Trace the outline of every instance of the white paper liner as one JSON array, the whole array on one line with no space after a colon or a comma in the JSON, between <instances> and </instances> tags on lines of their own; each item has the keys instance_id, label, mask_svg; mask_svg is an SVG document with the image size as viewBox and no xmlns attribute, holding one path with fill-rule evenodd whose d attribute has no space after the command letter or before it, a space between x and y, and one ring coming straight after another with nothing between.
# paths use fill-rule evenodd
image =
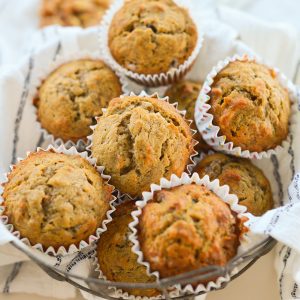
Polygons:
<instances>
[{"instance_id":1,"label":"white paper liner","mask_svg":"<svg viewBox=\"0 0 300 300\"><path fill-rule=\"evenodd\" d=\"M178 103L169 103L169 97L159 97L158 93L155 93L150 95L148 94L144 91L143 90L140 94L136 95L135 93L131 92L130 92L129 96L147 97L154 98L167 102L174 107L177 111L184 119L188 124L190 126L193 121L185 119L186 110L179 111L177 107L178 107ZM193 152L190 156L190 163L186 166L186 170L190 175L196 165L195 159L199 153L195 150L195 146L200 142L196 141L198 140L192 139L193 148ZM97 124L89 127L92 129L92 134L86 138L89 140L88 145L86 149L90 151L92 156L93 135L94 131L97 126ZM126 197L132 200L139 198L138 197L132 198L129 194L125 193L122 193L119 189L115 188L118 193L117 199L118 198L119 199L125 197ZM195 135L197 131L190 128L193 137ZM122 98L129 95L125 94L120 96L120 98ZM96 117L97 122L102 117ZM104 107L103 112L104 114L106 110Z\"/></svg>"},{"instance_id":2,"label":"white paper liner","mask_svg":"<svg viewBox=\"0 0 300 300\"><path fill-rule=\"evenodd\" d=\"M229 205L232 211L236 212L238 218L245 217L246 207L239 204L237 196L233 194L229 194L229 188L227 185L221 186L219 184L219 180L210 181L207 175L202 178L201 179L197 173L193 173L191 177L187 173L183 173L180 178L173 174L170 180L163 178L160 181L160 185L152 184L151 187L151 192L143 192L143 199L139 201L136 201L137 210L133 211L131 214L134 220L129 225L133 233L128 237L133 244L132 251L138 255L138 262L143 265L146 266L148 275L155 275L159 281L161 275L156 271L151 271L150 264L144 260L143 253L140 248L140 245L138 239L138 233L137 226L139 222L139 217L142 213L142 210L153 197L154 192L159 190L166 189L182 185L192 184L203 185L220 197L223 201ZM236 273L238 269L234 269L229 276L229 273L224 277L220 277L215 280L210 282L205 285L203 284L198 284L195 288L190 284L183 286L180 285L176 286L182 292L196 294L203 291L207 292L213 289L220 288L223 282L227 282L230 281L230 277ZM238 249L238 254L244 249L249 248L250 242L245 233L240 236L240 245ZM251 214L247 214L248 217L251 217Z\"/></svg>"},{"instance_id":3,"label":"white paper liner","mask_svg":"<svg viewBox=\"0 0 300 300\"><path fill-rule=\"evenodd\" d=\"M27 237L21 237L20 232L15 230L13 225L8 223L8 218L5 214L5 207L1 204L5 201L0 193L0 219L6 227L8 231L19 239L25 244L39 251L52 256L62 255L63 256L72 254L77 252L87 247L92 245L95 241L99 239L100 235L107 230L107 224L112 221L111 215L116 209L114 206L114 202L116 201L116 197L112 195L112 199L109 203L110 208L106 214L106 219L103 220L101 227L97 228L95 233L89 236L87 241L82 240L77 247L75 244L70 245L67 250L63 245L56 250L51 246L46 249L39 243L32 246L30 242ZM114 190L114 187L108 183L111 177L103 173L105 168L101 166L96 166L95 159L89 157L87 152L78 152L74 146L68 149L63 145L56 147L50 145L45 149L37 148L36 152L45 151L53 151L57 153L63 153L69 155L78 155L87 160L90 164L96 168L98 172L104 180L104 184L111 186ZM5 180L2 184L8 183L8 176L10 172L5 174ZM24 159L19 157L17 160L17 164ZM11 165L10 168L11 172L13 170L15 165ZM27 157L34 152L27 152L26 158Z\"/></svg>"},{"instance_id":4,"label":"white paper liner","mask_svg":"<svg viewBox=\"0 0 300 300\"><path fill-rule=\"evenodd\" d=\"M217 135L221 129L217 126L213 125L213 115L208 112L211 107L207 102L211 99L208 95L211 90L211 86L213 83L215 76L231 62L238 61L254 61L266 65L256 56L251 56L246 54L242 56L236 55L228 57L224 60L219 62L210 72L207 76L196 102L195 111L195 120L197 127L203 138L214 150L241 157L255 159L269 158L273 154L278 154L285 147L289 144L289 137L279 145L272 149L260 152L251 152L248 150L243 150L239 147L234 146L233 142L226 142L226 137ZM291 102L291 110L289 130L293 132L295 128L298 96L296 88L292 82L276 68L272 68L268 66L270 69L274 70L280 83L283 87L287 88Z\"/></svg>"},{"instance_id":5,"label":"white paper liner","mask_svg":"<svg viewBox=\"0 0 300 300\"><path fill-rule=\"evenodd\" d=\"M47 65L39 65L39 69L37 72L37 78L32 84L32 99L38 95L38 90L41 85L46 78L50 74L59 67L64 64L73 61L84 59L101 60L110 68L103 55L99 54L99 52L94 52L86 50L82 51L78 50L78 52L74 53L61 54L56 57L54 61ZM49 140L52 145L58 146L63 145L67 148L74 146L79 150L85 150L86 145L87 147L88 140L80 139L75 142L70 140L64 141L60 138L56 138L50 133L45 129L42 126L38 119L37 114L37 109L35 105L34 107L36 118L37 125L39 129L43 135L44 140ZM122 90L122 93L127 94L129 93L128 83L126 79L123 75L116 71L114 71L117 77L119 78Z\"/></svg>"},{"instance_id":6,"label":"white paper liner","mask_svg":"<svg viewBox=\"0 0 300 300\"><path fill-rule=\"evenodd\" d=\"M127 69L122 66L115 60L110 51L108 41L108 36L110 25L115 14L124 4L124 0L116 0L107 11L102 20L101 25L99 29L99 42L102 48L103 54L106 60L110 65L113 69L125 75L136 82L142 85L150 87L154 87L163 86L174 83L178 81L183 78L185 74L189 71L196 59L199 53L203 43L203 34L201 29L196 21L197 17L194 15L193 11L189 6L189 1L185 0L173 0L178 6L183 7L187 9L194 23L197 28L198 37L197 42L193 51L189 57L184 63L177 67L170 69L167 73L153 74L142 74L131 71Z\"/></svg>"}]
</instances>

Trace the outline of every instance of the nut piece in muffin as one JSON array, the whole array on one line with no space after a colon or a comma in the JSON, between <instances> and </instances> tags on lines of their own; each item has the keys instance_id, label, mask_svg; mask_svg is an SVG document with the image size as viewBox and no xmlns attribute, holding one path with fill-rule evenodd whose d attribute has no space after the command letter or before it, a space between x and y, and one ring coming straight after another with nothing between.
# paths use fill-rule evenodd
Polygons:
<instances>
[{"instance_id":1,"label":"nut piece in muffin","mask_svg":"<svg viewBox=\"0 0 300 300\"><path fill-rule=\"evenodd\" d=\"M288 92L281 84L278 79L274 70L270 69L266 66L252 61L233 61L216 75L211 86L210 99L209 103L211 106L210 112L213 116L213 124L220 127L220 135L226 136L226 142L233 142L234 146L241 147L242 150L248 150L254 152L260 152L272 149L281 144L287 137L288 133L290 110L290 101Z\"/></svg>"},{"instance_id":2,"label":"nut piece in muffin","mask_svg":"<svg viewBox=\"0 0 300 300\"><path fill-rule=\"evenodd\" d=\"M86 27L93 26L99 24L105 12L108 8L110 4L111 0L43 0L42 5L40 11L40 26L42 27L56 24L63 26L75 26Z\"/></svg>"},{"instance_id":3,"label":"nut piece in muffin","mask_svg":"<svg viewBox=\"0 0 300 300\"><path fill-rule=\"evenodd\" d=\"M195 104L201 89L203 83L188 80L184 80L179 82L172 85L166 90L165 95L169 97L169 102L172 103L178 102L178 110L186 110L186 116L185 114L186 119L194 121L193 122L190 127L198 132L192 137L199 142L195 147L196 151L200 152L201 151L208 152L211 148L203 139L201 135L198 130L194 120Z\"/></svg>"},{"instance_id":4,"label":"nut piece in muffin","mask_svg":"<svg viewBox=\"0 0 300 300\"><path fill-rule=\"evenodd\" d=\"M8 217L8 222L14 226L14 230L19 231L22 238L28 238L32 245L39 243L46 248L52 246L57 250L61 245L67 249L71 244L78 245L81 240L88 241L88 237L96 232L106 218L106 214L110 207L109 203L112 199L112 187L107 185L95 168L85 159L77 155L69 155L46 151L39 151L31 154L17 165L8 176L8 181L4 186L3 196L5 209L3 214Z\"/></svg>"},{"instance_id":5,"label":"nut piece in muffin","mask_svg":"<svg viewBox=\"0 0 300 300\"><path fill-rule=\"evenodd\" d=\"M114 16L109 29L109 47L113 57L123 67L133 72L141 74L153 74L164 73L184 63L192 53L197 43L197 30L195 25L188 13L185 9L178 6L171 0L163 0L159 1L155 0L132 0L125 2L123 6Z\"/></svg>"},{"instance_id":6,"label":"nut piece in muffin","mask_svg":"<svg viewBox=\"0 0 300 300\"><path fill-rule=\"evenodd\" d=\"M230 188L230 193L237 195L240 204L246 206L248 211L254 215L259 216L263 214L267 211L273 208L274 205L270 183L261 170L252 164L249 160L230 156L219 153L216 153L205 157L197 166L195 170L201 177L208 175L210 180L219 179L221 185L228 185Z\"/></svg>"},{"instance_id":7,"label":"nut piece in muffin","mask_svg":"<svg viewBox=\"0 0 300 300\"><path fill-rule=\"evenodd\" d=\"M147 275L146 267L137 262L137 255L131 251L133 244L128 238L131 232L128 226L133 220L131 213L136 208L135 204L132 200L131 202L126 202L118 206L116 210L112 215L113 219L108 225L107 231L102 234L99 240L97 250L97 255L100 269L107 280L119 282L144 283L148 283L155 282L156 278L152 275L151 277ZM160 293L154 289L128 289L127 292L135 296L142 296L153 297Z\"/></svg>"},{"instance_id":8,"label":"nut piece in muffin","mask_svg":"<svg viewBox=\"0 0 300 300\"><path fill-rule=\"evenodd\" d=\"M169 178L173 174L180 175L186 168L189 163L191 154L193 154L193 143L192 134L188 124L172 105L165 101L156 98L136 96L128 96L120 98L116 98L110 101L107 111L99 118L92 137L92 156L97 159L97 164L104 166L106 171L111 177L112 184L123 193L128 194L133 197L141 195L143 191L149 190L152 183L158 183L162 177Z\"/></svg>"},{"instance_id":9,"label":"nut piece in muffin","mask_svg":"<svg viewBox=\"0 0 300 300\"><path fill-rule=\"evenodd\" d=\"M150 264L151 271L158 271L161 278L164 278L211 265L224 265L237 254L237 250L240 243L241 225L241 221L225 202L203 185L189 184L154 192L153 199L146 204L139 219L138 228L138 239L140 243L140 247L146 261Z\"/></svg>"},{"instance_id":10,"label":"nut piece in muffin","mask_svg":"<svg viewBox=\"0 0 300 300\"><path fill-rule=\"evenodd\" d=\"M78 60L67 63L59 67L47 77L40 87L36 98L34 102L37 108L37 115L42 127L50 133L56 138L61 138L65 142L69 140L75 142L81 139L85 139L91 132L90 126L94 123L94 117L102 114L102 108L106 107L111 99L118 96L122 93L121 85L119 79L111 69L100 60L95 60L86 59L82 60Z\"/></svg>"}]
</instances>

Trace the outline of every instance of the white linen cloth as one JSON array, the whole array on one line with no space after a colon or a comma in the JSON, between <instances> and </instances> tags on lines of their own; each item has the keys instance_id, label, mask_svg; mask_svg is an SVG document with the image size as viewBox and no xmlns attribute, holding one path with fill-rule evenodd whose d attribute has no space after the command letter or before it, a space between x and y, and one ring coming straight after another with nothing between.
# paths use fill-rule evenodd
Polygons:
<instances>
[{"instance_id":1,"label":"white linen cloth","mask_svg":"<svg viewBox=\"0 0 300 300\"><path fill-rule=\"evenodd\" d=\"M45 62L43 55L48 57L47 51L42 51L52 44L58 45L62 40L62 51L71 51L70 43L74 41L73 36L77 35L80 49L88 48L97 51L97 32L92 28L82 32L79 28L63 29L54 26L28 39L35 32L38 21L36 16L38 0L12 0L6 2L4 7L1 1L0 26L1 64L0 95L0 159L0 172L7 171L8 167L12 160L14 133L16 129L15 121L20 108L19 102L26 89L23 85L26 73L30 68L30 60L23 58L25 53L39 53L38 65ZM271 65L277 66L292 79L297 69L299 57L296 33L292 27L263 22L245 14L221 6L218 10L199 10L199 20L207 20L203 24L206 34L206 42L201 52L206 61L201 60L201 54L189 77L203 80L207 72L218 60L242 50L243 46L236 40L239 36L242 41L247 43ZM297 222L293 216L299 214L299 202L290 206L290 210L284 210L274 227L267 226L270 220L274 220L277 212L271 211L251 227L257 232L263 233L266 228L270 228L270 234L285 242L286 246L281 246L276 262L280 284L282 299L295 299L291 297L298 294L297 288L300 283L300 259L297 253L300 249L300 235L297 231ZM294 136L293 148L289 149L290 155L278 157L271 162L256 162L264 165L264 170L270 177L273 190L277 200L286 203L297 200L299 183L298 176L291 186L289 195L287 189L294 175L300 171L300 151L295 148L300 146L300 136ZM9 286L10 292L25 292L61 298L69 298L75 295L75 290L72 286L62 283L55 282L55 290L41 287L51 286L52 279L42 273L32 262L27 261L20 268L19 273ZM25 96L23 109L24 114L20 116L20 122L17 128L19 140L15 149L15 156L24 157L27 150L34 150L40 137L35 124L29 101ZM5 274L0 279L0 289L4 287L9 277L15 275L20 265L11 264L27 260L20 252L8 245L0 246L0 274ZM0 234L0 244L5 244L4 236ZM198 1L194 0L193 4L197 10ZM287 226L292 219L292 226ZM220 19L228 24L220 23ZM207 1L207 8L211 4ZM16 64L23 67L16 68ZM27 276L30 280L24 281ZM137 85L132 87L137 90ZM298 124L298 133L300 129Z\"/></svg>"}]
</instances>

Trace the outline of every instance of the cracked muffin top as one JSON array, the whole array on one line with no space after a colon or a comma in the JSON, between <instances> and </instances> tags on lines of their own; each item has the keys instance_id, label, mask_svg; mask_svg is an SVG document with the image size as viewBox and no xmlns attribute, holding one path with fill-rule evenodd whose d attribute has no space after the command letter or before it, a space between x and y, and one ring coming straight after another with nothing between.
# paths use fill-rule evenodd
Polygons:
<instances>
[{"instance_id":1,"label":"cracked muffin top","mask_svg":"<svg viewBox=\"0 0 300 300\"><path fill-rule=\"evenodd\" d=\"M237 254L242 226L241 221L225 202L212 192L205 187L200 185L190 184L154 192L153 199L146 204L139 219L138 228L138 239L144 256L144 260L150 264L151 271L158 271L161 278L164 278L211 265L224 265Z\"/></svg>"},{"instance_id":2,"label":"cracked muffin top","mask_svg":"<svg viewBox=\"0 0 300 300\"><path fill-rule=\"evenodd\" d=\"M195 147L195 150L199 152L203 151L208 152L211 148L203 139L201 135L198 130L194 120L195 104L201 89L203 83L188 80L184 80L179 82L172 85L166 90L165 95L169 97L169 102L172 103L178 102L178 110L186 110L185 118L193 121L191 128L197 131L192 137L199 142Z\"/></svg>"},{"instance_id":3,"label":"cracked muffin top","mask_svg":"<svg viewBox=\"0 0 300 300\"><path fill-rule=\"evenodd\" d=\"M37 115L42 127L50 133L56 138L60 138L64 141L72 140L74 143L80 139L85 139L91 132L90 126L93 125L94 117L102 114L102 108L106 107L111 99L118 96L122 93L121 85L119 79L111 69L100 60L92 60L86 59L84 60L78 60L67 63L59 67L47 77L40 87L34 103L37 107Z\"/></svg>"},{"instance_id":4,"label":"cracked muffin top","mask_svg":"<svg viewBox=\"0 0 300 300\"><path fill-rule=\"evenodd\" d=\"M63 26L75 26L86 27L93 26L99 24L105 12L108 8L110 4L111 0L43 0L41 7L40 14L40 26L42 27L56 24Z\"/></svg>"},{"instance_id":5,"label":"cracked muffin top","mask_svg":"<svg viewBox=\"0 0 300 300\"><path fill-rule=\"evenodd\" d=\"M216 153L205 157L196 167L195 172L199 173L200 177L209 176L211 181L215 179L219 179L221 185L228 185L230 188L230 193L237 195L240 204L246 206L248 211L254 215L259 216L263 214L267 211L273 208L274 205L270 183L261 170L252 164L249 160L230 156L219 153Z\"/></svg>"},{"instance_id":6,"label":"cracked muffin top","mask_svg":"<svg viewBox=\"0 0 300 300\"><path fill-rule=\"evenodd\" d=\"M102 221L106 218L106 213L109 209L109 203L111 199L112 187L106 184L95 168L85 159L77 155L69 155L56 153L48 151L40 151L29 155L26 159L17 164L8 176L8 182L4 184L3 196L5 209L4 213L8 218L8 222L14 226L14 230L19 231L22 238L28 238L32 245L39 243L46 248L53 246L56 250L61 246L67 248L72 244L78 245L81 240L87 241L88 237L96 232L96 229L102 225Z\"/></svg>"},{"instance_id":7,"label":"cracked muffin top","mask_svg":"<svg viewBox=\"0 0 300 300\"><path fill-rule=\"evenodd\" d=\"M99 118L93 134L92 152L92 156L97 159L97 164L105 167L106 173L110 175L112 184L123 193L126 193L133 197L141 195L143 191L149 191L151 183L158 183L162 177L170 178L173 173L179 176L186 168L190 160L190 156L193 152L193 144L191 131L184 119L173 106L165 101L155 98L135 96L127 96L120 98L116 98L110 101L107 111Z\"/></svg>"},{"instance_id":8,"label":"cracked muffin top","mask_svg":"<svg viewBox=\"0 0 300 300\"><path fill-rule=\"evenodd\" d=\"M137 256L131 249L133 245L128 237L132 232L128 226L133 220L131 213L136 207L134 202L130 201L117 206L116 211L112 214L113 220L106 226L108 227L107 231L102 234L99 240L97 250L97 255L100 268L107 280L119 282L146 283L155 282L156 278L153 276L151 277L147 275L146 267L137 262ZM159 294L158 290L150 289L128 289L127 292L135 296L143 296L152 297Z\"/></svg>"},{"instance_id":9,"label":"cracked muffin top","mask_svg":"<svg viewBox=\"0 0 300 300\"><path fill-rule=\"evenodd\" d=\"M123 6L114 16L109 29L109 47L113 57L120 65L129 70L141 74L153 74L164 73L184 63L194 50L197 40L197 30L195 25L186 10L178 6L171 0L132 0L125 2Z\"/></svg>"},{"instance_id":10,"label":"cracked muffin top","mask_svg":"<svg viewBox=\"0 0 300 300\"><path fill-rule=\"evenodd\" d=\"M220 127L220 135L226 135L226 142L233 142L234 146L239 146L243 150L247 150L255 152L260 152L272 149L279 145L287 138L288 132L288 125L290 113L290 100L287 90L280 83L276 76L275 71L253 61L236 61L231 63L217 74L213 82L211 91L209 94L211 108L209 112L213 115L213 124Z\"/></svg>"}]
</instances>

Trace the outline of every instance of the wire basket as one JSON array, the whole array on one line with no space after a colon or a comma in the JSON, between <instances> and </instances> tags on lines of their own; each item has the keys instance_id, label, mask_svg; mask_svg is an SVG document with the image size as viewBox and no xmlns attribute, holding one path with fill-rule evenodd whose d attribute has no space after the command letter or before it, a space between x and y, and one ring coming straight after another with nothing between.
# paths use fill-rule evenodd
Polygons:
<instances>
[{"instance_id":1,"label":"wire basket","mask_svg":"<svg viewBox=\"0 0 300 300\"><path fill-rule=\"evenodd\" d=\"M82 277L59 269L46 263L29 251L27 247L21 241L12 241L11 244L25 254L50 276L56 280L67 282L75 287L80 289L93 295L108 299L119 299L121 298L112 297L110 287L114 287L118 289L124 289L128 290L133 289L156 289L161 291L162 295L162 299L188 299L206 293L201 291L197 294L185 294L175 297L171 297L166 290L176 284L186 285L202 281L208 281L214 278L224 276L231 274L233 270L237 268L238 272L231 276L230 281L223 283L219 289L226 288L227 284L242 274L255 263L258 259L266 254L275 246L276 242L272 237L268 237L248 250L232 259L227 265L222 267L218 266L210 266L202 268L171 277L162 279L157 282L151 283L142 283L116 282L108 281L94 277Z\"/></svg>"}]
</instances>

